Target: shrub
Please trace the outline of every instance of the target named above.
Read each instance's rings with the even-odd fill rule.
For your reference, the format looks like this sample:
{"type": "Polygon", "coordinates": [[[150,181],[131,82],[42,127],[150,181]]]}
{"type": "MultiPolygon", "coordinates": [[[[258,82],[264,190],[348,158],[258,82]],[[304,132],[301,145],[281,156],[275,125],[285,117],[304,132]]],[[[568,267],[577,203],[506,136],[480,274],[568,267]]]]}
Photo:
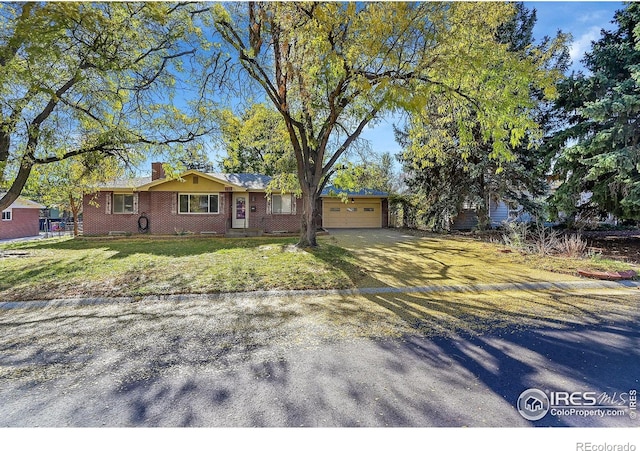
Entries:
{"type": "Polygon", "coordinates": [[[559,252],[569,257],[576,258],[583,256],[587,247],[587,242],[578,234],[573,234],[569,235],[564,235],[562,239],[559,242],[558,248],[559,252]]]}
{"type": "Polygon", "coordinates": [[[549,227],[545,227],[542,223],[537,223],[531,234],[534,252],[540,255],[551,255],[558,249],[560,245],[559,232],[549,227]]]}
{"type": "Polygon", "coordinates": [[[502,237],[504,244],[510,247],[526,251],[528,250],[527,238],[528,230],[527,224],[522,222],[505,222],[503,225],[505,232],[502,237]]]}

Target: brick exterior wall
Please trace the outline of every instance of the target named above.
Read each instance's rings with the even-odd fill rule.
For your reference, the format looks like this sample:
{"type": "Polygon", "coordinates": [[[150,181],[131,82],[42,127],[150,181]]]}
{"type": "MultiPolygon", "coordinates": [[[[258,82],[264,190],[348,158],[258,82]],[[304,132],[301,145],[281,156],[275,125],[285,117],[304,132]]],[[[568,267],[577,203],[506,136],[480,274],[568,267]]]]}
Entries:
{"type": "Polygon", "coordinates": [[[302,208],[302,199],[296,199],[296,214],[267,214],[267,200],[264,193],[249,193],[250,207],[255,207],[255,212],[249,212],[249,227],[261,229],[268,233],[271,232],[279,232],[283,231],[290,232],[299,232],[301,228],[302,208]]]}
{"type": "Polygon", "coordinates": [[[12,219],[9,221],[4,221],[0,220],[0,239],[9,239],[36,236],[39,234],[39,210],[36,208],[12,208],[12,219]]]}
{"type": "MultiPolygon", "coordinates": [[[[231,227],[232,209],[232,192],[226,192],[220,193],[220,214],[178,214],[175,210],[177,206],[177,192],[151,192],[138,192],[138,214],[106,214],[107,196],[112,192],[99,192],[95,197],[98,206],[90,205],[90,200],[94,199],[94,195],[85,195],[83,209],[84,235],[105,235],[112,231],[124,232],[134,234],[138,233],[138,219],[144,214],[148,219],[150,234],[173,234],[184,231],[192,232],[198,234],[205,232],[215,232],[222,235],[231,227]]],[[[278,231],[298,232],[300,229],[302,205],[301,199],[297,199],[296,215],[267,215],[267,202],[264,193],[249,193],[249,210],[254,206],[256,211],[249,211],[249,227],[261,229],[268,233],[278,231]]]]}
{"type": "MultiPolygon", "coordinates": [[[[222,235],[231,228],[231,220],[233,213],[232,192],[220,192],[220,214],[177,214],[177,192],[149,191],[138,193],[138,214],[106,214],[106,196],[112,192],[100,192],[94,197],[99,206],[90,205],[90,201],[95,195],[84,195],[84,235],[105,235],[112,231],[138,234],[138,220],[144,214],[148,219],[149,233],[154,234],[171,235],[182,232],[191,232],[197,234],[204,232],[215,232],[222,235]]],[[[274,232],[299,232],[301,228],[302,199],[296,199],[296,214],[267,214],[267,200],[263,192],[248,193],[249,203],[249,228],[260,229],[267,233],[274,232]]],[[[382,227],[388,227],[388,200],[382,199],[382,227]]],[[[37,236],[37,210],[35,210],[36,216],[35,224],[37,236]]],[[[321,217],[316,221],[322,226],[321,217]]]]}

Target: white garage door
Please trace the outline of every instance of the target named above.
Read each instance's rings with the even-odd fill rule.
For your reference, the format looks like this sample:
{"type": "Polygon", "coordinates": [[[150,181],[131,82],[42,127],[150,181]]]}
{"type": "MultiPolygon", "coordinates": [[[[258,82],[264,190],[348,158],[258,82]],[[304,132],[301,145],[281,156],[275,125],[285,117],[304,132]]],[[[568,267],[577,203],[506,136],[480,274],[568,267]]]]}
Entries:
{"type": "Polygon", "coordinates": [[[323,221],[322,223],[324,228],[378,228],[382,227],[382,207],[380,199],[354,199],[354,202],[345,203],[337,199],[323,199],[323,221]]]}

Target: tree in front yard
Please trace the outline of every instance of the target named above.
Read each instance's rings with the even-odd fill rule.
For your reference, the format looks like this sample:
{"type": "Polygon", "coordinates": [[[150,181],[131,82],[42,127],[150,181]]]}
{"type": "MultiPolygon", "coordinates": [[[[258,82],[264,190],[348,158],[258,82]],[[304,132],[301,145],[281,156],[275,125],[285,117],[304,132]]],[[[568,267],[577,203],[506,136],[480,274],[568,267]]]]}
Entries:
{"type": "MultiPolygon", "coordinates": [[[[528,115],[541,127],[533,133],[526,133],[519,142],[511,141],[508,136],[487,137],[478,121],[480,117],[473,110],[459,118],[441,114],[443,99],[433,98],[425,115],[414,115],[406,129],[396,129],[396,139],[404,149],[400,157],[406,176],[405,182],[418,198],[425,221],[435,230],[449,229],[451,219],[466,205],[473,205],[478,218],[478,229],[490,228],[489,206],[491,201],[507,200],[523,205],[529,212],[537,210],[536,197],[545,194],[547,190],[545,175],[547,167],[545,154],[540,145],[540,132],[548,133],[548,128],[553,125],[553,117],[549,114],[550,101],[543,90],[532,83],[528,101],[521,104],[519,113],[528,115]],[[496,137],[509,147],[509,158],[501,158],[494,152],[496,137]],[[464,119],[466,129],[461,129],[457,122],[464,119]]],[[[536,22],[536,11],[527,9],[522,3],[516,3],[516,15],[496,29],[494,40],[514,57],[535,61],[557,79],[566,68],[568,57],[565,35],[560,34],[553,40],[546,38],[537,46],[533,40],[533,28],[536,22]]]]}
{"type": "Polygon", "coordinates": [[[99,185],[119,177],[124,173],[123,167],[114,156],[103,156],[97,153],[86,153],[49,164],[35,166],[25,187],[26,193],[48,207],[53,207],[71,212],[74,219],[74,237],[79,235],[78,222],[83,206],[83,194],[94,192],[99,185]]]}
{"type": "Polygon", "coordinates": [[[394,173],[393,164],[393,158],[389,152],[378,155],[368,149],[358,152],[358,159],[354,161],[349,161],[338,169],[332,183],[336,187],[354,191],[358,191],[364,189],[372,189],[382,191],[390,194],[399,193],[401,186],[398,175],[394,173]]]}
{"type": "MultiPolygon", "coordinates": [[[[139,3],[112,2],[96,3],[74,2],[18,2],[0,4],[0,190],[6,192],[0,199],[0,211],[10,205],[21,192],[34,168],[88,153],[117,157],[129,162],[143,150],[172,143],[180,144],[204,133],[199,117],[175,106],[176,81],[202,43],[200,31],[194,23],[194,5],[186,3],[143,2],[139,3]]],[[[205,98],[201,98],[197,107],[203,107],[205,98]]]]}
{"type": "Polygon", "coordinates": [[[270,188],[287,192],[298,192],[300,188],[295,176],[296,170],[296,159],[288,135],[284,120],[279,112],[271,105],[259,103],[246,108],[238,117],[229,109],[221,111],[218,115],[217,120],[219,127],[222,141],[227,154],[222,158],[221,165],[224,172],[233,173],[254,173],[263,174],[273,177],[270,188]]]}
{"type": "MultiPolygon", "coordinates": [[[[494,38],[498,28],[515,14],[515,7],[510,3],[424,2],[374,2],[352,3],[330,2],[251,2],[213,5],[213,19],[217,33],[214,42],[221,43],[238,64],[240,74],[260,90],[282,116],[296,159],[296,172],[304,198],[302,231],[299,246],[316,246],[316,211],[320,194],[336,168],[336,163],[358,138],[366,126],[393,112],[405,111],[424,116],[435,114],[450,121],[458,139],[465,145],[479,137],[490,145],[489,152],[495,159],[508,160],[512,157],[511,147],[518,145],[529,131],[538,127],[527,111],[531,103],[530,90],[533,85],[547,95],[553,94],[555,77],[551,76],[543,56],[509,51],[508,45],[499,43],[494,38]],[[438,111],[429,110],[436,104],[438,111]]],[[[416,146],[417,155],[425,155],[425,150],[416,146]]]]}

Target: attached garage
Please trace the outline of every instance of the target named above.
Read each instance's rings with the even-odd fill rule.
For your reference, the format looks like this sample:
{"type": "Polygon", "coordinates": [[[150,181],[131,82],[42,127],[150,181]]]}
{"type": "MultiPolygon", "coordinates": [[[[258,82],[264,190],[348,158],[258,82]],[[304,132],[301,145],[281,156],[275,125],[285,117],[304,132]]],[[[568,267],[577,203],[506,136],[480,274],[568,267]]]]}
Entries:
{"type": "Polygon", "coordinates": [[[336,199],[323,199],[323,228],[382,228],[382,199],[354,199],[346,203],[336,199]]]}

